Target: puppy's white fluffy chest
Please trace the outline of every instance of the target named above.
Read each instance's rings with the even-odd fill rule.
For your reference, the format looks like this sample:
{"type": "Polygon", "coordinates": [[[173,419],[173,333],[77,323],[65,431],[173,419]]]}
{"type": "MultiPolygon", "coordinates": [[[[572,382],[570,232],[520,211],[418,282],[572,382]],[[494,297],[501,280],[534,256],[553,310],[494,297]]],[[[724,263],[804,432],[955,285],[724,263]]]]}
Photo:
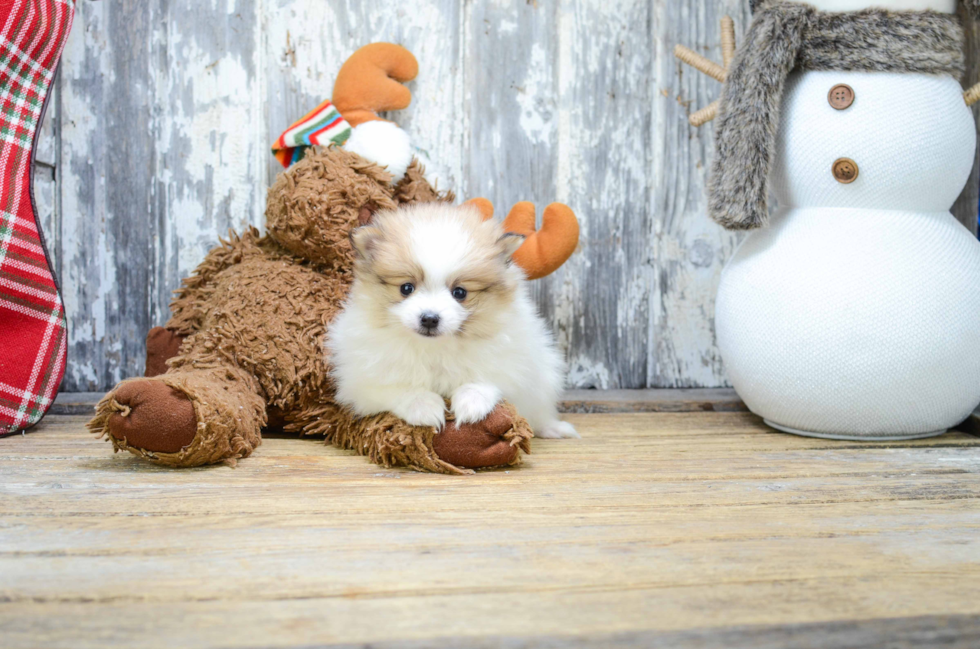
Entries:
{"type": "MultiPolygon", "coordinates": [[[[554,350],[525,289],[521,287],[510,307],[495,315],[507,326],[486,339],[455,336],[424,337],[404,328],[393,327],[378,329],[364,325],[371,320],[370,310],[359,308],[356,295],[331,329],[332,363],[346,373],[357,373],[360,378],[380,385],[407,386],[432,391],[448,399],[456,389],[467,383],[489,383],[495,385],[509,401],[515,391],[521,389],[522,378],[538,374],[534,370],[536,365],[555,365],[547,357],[549,351],[554,356],[554,350]]],[[[560,364],[552,370],[560,371],[560,364]]]]}

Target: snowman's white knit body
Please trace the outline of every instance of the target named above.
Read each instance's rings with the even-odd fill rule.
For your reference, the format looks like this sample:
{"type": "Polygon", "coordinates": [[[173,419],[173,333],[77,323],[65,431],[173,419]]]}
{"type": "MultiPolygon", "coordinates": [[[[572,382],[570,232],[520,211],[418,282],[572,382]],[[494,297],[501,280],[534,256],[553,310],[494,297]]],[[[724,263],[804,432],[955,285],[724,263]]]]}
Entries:
{"type": "MultiPolygon", "coordinates": [[[[867,72],[808,71],[792,73],[783,96],[779,131],[770,182],[779,206],[769,227],[753,232],[743,242],[723,272],[716,301],[716,333],[731,382],[751,410],[779,429],[823,437],[896,439],[935,435],[964,420],[980,401],[980,243],[949,211],[971,172],[976,146],[974,121],[957,81],[949,76],[867,72]],[[829,90],[843,83],[852,91],[852,101],[843,110],[829,102],[829,90]],[[857,168],[857,178],[850,182],[833,172],[835,162],[844,159],[857,168]]],[[[942,11],[947,0],[899,0],[903,7],[917,1],[942,11]]],[[[822,0],[833,5],[859,4],[858,0],[822,0]]]]}

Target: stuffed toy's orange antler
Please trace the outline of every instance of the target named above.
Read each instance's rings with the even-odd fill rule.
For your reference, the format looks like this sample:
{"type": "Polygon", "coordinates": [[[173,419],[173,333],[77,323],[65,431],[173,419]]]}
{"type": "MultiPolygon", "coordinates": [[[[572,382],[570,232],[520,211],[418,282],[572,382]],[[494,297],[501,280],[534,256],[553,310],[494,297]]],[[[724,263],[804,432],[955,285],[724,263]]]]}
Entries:
{"type": "Polygon", "coordinates": [[[418,62],[406,48],[390,43],[374,43],[359,48],[345,62],[337,75],[333,90],[332,102],[344,119],[354,127],[364,122],[383,119],[376,114],[380,111],[407,109],[411,101],[411,91],[401,83],[414,79],[418,73],[418,62]]]}
{"type": "Polygon", "coordinates": [[[544,210],[541,229],[535,230],[535,207],[533,203],[524,201],[514,205],[504,222],[504,230],[526,236],[524,243],[513,256],[515,262],[525,270],[529,279],[536,279],[552,273],[566,261],[577,247],[579,235],[579,226],[574,212],[566,205],[559,203],[551,203],[544,210]]]}
{"type": "Polygon", "coordinates": [[[466,200],[463,205],[475,206],[482,216],[483,221],[486,221],[492,218],[494,213],[494,208],[492,203],[488,199],[479,197],[466,200]]]}
{"type": "MultiPolygon", "coordinates": [[[[551,203],[544,210],[541,230],[535,230],[536,212],[534,203],[523,201],[514,205],[504,222],[503,227],[506,232],[519,234],[525,237],[525,241],[513,256],[514,261],[526,272],[528,279],[537,279],[551,274],[567,260],[577,247],[579,235],[579,224],[573,211],[566,205],[559,203],[551,203]]],[[[465,204],[476,206],[485,221],[493,217],[493,204],[485,198],[468,199],[465,204]]]]}

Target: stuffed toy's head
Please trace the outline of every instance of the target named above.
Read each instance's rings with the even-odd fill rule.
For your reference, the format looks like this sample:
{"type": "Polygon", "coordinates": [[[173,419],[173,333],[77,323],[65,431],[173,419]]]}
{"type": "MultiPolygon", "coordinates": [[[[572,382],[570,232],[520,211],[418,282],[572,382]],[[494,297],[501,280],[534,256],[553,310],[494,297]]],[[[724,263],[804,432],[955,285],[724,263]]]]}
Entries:
{"type": "Polygon", "coordinates": [[[353,260],[347,233],[364,220],[364,210],[393,209],[397,206],[392,197],[391,175],[379,166],[343,149],[333,148],[329,150],[314,150],[278,177],[268,192],[266,214],[268,235],[294,255],[336,268],[350,268],[353,260]]]}

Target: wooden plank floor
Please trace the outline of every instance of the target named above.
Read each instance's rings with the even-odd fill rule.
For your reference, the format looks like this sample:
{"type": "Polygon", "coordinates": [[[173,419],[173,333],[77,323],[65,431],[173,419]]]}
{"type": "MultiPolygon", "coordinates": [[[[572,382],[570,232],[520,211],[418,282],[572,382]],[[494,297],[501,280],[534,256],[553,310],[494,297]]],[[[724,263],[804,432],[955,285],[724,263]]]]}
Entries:
{"type": "Polygon", "coordinates": [[[52,415],[33,433],[0,440],[0,642],[1,647],[301,647],[372,642],[389,647],[548,647],[881,646],[884,635],[906,639],[887,646],[980,646],[980,438],[960,432],[925,441],[874,445],[806,439],[771,432],[748,412],[569,414],[583,440],[538,441],[523,467],[460,478],[382,469],[311,439],[271,438],[239,466],[167,471],[118,454],[83,431],[84,416],[52,415]]]}

